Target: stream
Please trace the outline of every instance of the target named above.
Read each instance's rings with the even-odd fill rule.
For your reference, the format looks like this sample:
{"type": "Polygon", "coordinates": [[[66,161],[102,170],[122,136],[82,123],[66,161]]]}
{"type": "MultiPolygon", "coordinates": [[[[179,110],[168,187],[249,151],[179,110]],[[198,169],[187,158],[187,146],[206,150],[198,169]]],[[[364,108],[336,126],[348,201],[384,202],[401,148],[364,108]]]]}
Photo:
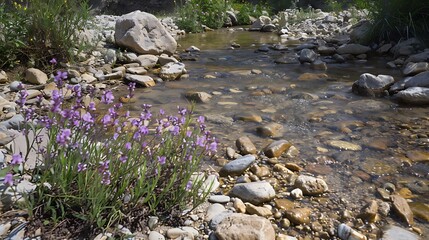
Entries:
{"type": "MultiPolygon", "coordinates": [[[[156,107],[175,112],[178,105],[182,106],[190,104],[183,95],[188,91],[199,91],[212,94],[211,100],[207,103],[196,105],[196,113],[207,116],[208,126],[223,146],[235,146],[235,140],[241,136],[248,136],[259,150],[274,140],[285,139],[291,142],[298,151],[294,154],[281,157],[279,161],[295,163],[304,168],[307,173],[323,177],[328,184],[332,194],[338,201],[338,205],[357,212],[368,199],[380,199],[376,189],[392,183],[400,193],[409,194],[412,208],[427,214],[427,210],[418,208],[422,203],[429,204],[429,108],[405,106],[398,104],[388,97],[382,98],[372,98],[357,96],[351,92],[351,86],[362,73],[383,74],[391,75],[397,80],[403,79],[400,71],[385,68],[387,60],[380,57],[370,56],[368,60],[349,61],[343,64],[329,63],[326,71],[313,69],[307,64],[278,64],[274,61],[284,54],[292,54],[299,42],[282,42],[276,34],[222,29],[216,31],[197,34],[189,34],[179,39],[179,52],[193,45],[202,50],[196,54],[196,61],[184,61],[190,77],[155,85],[154,88],[138,89],[136,93],[139,102],[151,104],[156,107]],[[274,122],[280,124],[284,127],[274,138],[262,137],[256,131],[256,127],[274,122]],[[261,52],[257,50],[264,44],[268,46],[281,43],[286,45],[290,50],[261,52]],[[238,119],[252,119],[256,117],[262,117],[262,123],[250,120],[244,121],[238,119]],[[229,49],[233,42],[239,44],[241,48],[229,49]],[[300,79],[301,74],[307,74],[307,79],[300,79]]],[[[420,221],[417,216],[416,226],[425,234],[429,233],[429,223],[420,221]]],[[[401,220],[388,218],[384,221],[400,224],[401,220]]],[[[214,161],[208,164],[219,170],[214,161]]],[[[339,209],[335,206],[328,207],[334,212],[339,209]]],[[[225,155],[222,147],[218,155],[225,155]]],[[[138,108],[130,110],[138,112],[138,108]]]]}

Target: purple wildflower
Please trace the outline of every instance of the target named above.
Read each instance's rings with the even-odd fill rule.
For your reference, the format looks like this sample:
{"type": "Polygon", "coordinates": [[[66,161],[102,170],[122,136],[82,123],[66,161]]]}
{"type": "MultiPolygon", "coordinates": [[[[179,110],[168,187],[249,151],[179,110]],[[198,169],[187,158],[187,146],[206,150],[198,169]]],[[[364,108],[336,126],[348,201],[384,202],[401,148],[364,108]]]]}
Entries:
{"type": "Polygon", "coordinates": [[[54,77],[54,82],[56,83],[57,87],[61,89],[64,85],[64,79],[65,81],[68,77],[68,73],[67,72],[57,71],[57,75],[55,76],[54,77]]]}
{"type": "Polygon", "coordinates": [[[119,136],[119,133],[117,132],[115,132],[113,136],[113,140],[117,140],[119,136]]]}
{"type": "Polygon", "coordinates": [[[206,149],[210,155],[211,154],[217,152],[217,143],[218,142],[214,141],[212,142],[206,146],[206,149]]]}
{"type": "Polygon", "coordinates": [[[196,145],[202,147],[204,147],[205,146],[206,138],[205,136],[197,136],[196,145]]]}
{"type": "Polygon", "coordinates": [[[161,116],[165,114],[165,112],[162,108],[161,110],[160,108],[159,113],[161,116]]]}
{"type": "Polygon", "coordinates": [[[99,166],[98,170],[100,174],[101,173],[108,171],[109,167],[109,165],[110,161],[106,160],[107,161],[99,162],[99,166]]]}
{"type": "Polygon", "coordinates": [[[178,113],[183,116],[185,116],[187,113],[188,112],[186,108],[183,108],[178,106],[178,113]]]}
{"type": "Polygon", "coordinates": [[[107,91],[103,91],[102,97],[101,98],[101,102],[105,104],[108,104],[113,103],[114,97],[111,91],[109,90],[107,91]]]}
{"type": "Polygon", "coordinates": [[[62,129],[58,135],[57,135],[56,139],[57,143],[63,146],[65,146],[70,139],[71,134],[71,130],[69,129],[62,129]]]}
{"type": "Polygon", "coordinates": [[[13,179],[13,175],[11,173],[7,173],[4,178],[4,181],[3,181],[6,186],[12,186],[14,182],[13,179]]]}
{"type": "Polygon", "coordinates": [[[52,58],[49,62],[50,64],[55,65],[57,64],[57,62],[56,58],[52,58]]]}
{"type": "Polygon", "coordinates": [[[87,112],[82,116],[82,120],[88,123],[94,123],[94,120],[92,116],[89,112],[87,112]]]}
{"type": "Polygon", "coordinates": [[[111,178],[111,174],[109,170],[106,171],[102,173],[102,178],[101,183],[105,185],[109,185],[111,183],[110,176],[111,178]]]}
{"type": "Polygon", "coordinates": [[[186,133],[186,137],[190,138],[192,135],[192,131],[188,130],[186,133]]]}
{"type": "Polygon", "coordinates": [[[54,113],[57,113],[61,111],[62,100],[62,96],[58,90],[53,90],[52,93],[51,107],[50,111],[54,113]]]}
{"type": "Polygon", "coordinates": [[[87,168],[87,164],[79,163],[78,163],[77,167],[77,171],[80,172],[82,172],[86,170],[87,168]]]}
{"type": "Polygon", "coordinates": [[[170,132],[175,136],[178,135],[180,131],[180,127],[176,125],[177,126],[173,126],[170,128],[170,132]]]}
{"type": "Polygon", "coordinates": [[[132,98],[134,95],[134,91],[136,87],[136,83],[134,82],[130,82],[128,86],[129,93],[127,97],[130,98],[132,98]]]}
{"type": "Polygon", "coordinates": [[[122,163],[125,163],[127,161],[128,157],[125,155],[121,155],[119,159],[122,163]]]}
{"type": "MultiPolygon", "coordinates": [[[[18,95],[18,100],[16,100],[16,102],[21,108],[25,105],[27,97],[28,97],[28,93],[27,90],[23,89],[18,92],[19,96],[18,95]]],[[[22,84],[19,85],[22,86],[22,84]]]]}
{"type": "Polygon", "coordinates": [[[158,156],[157,158],[159,163],[162,165],[164,165],[166,162],[166,157],[164,156],[158,156]]]}
{"type": "Polygon", "coordinates": [[[199,116],[197,120],[198,123],[203,124],[205,121],[205,117],[203,116],[199,116]]]}
{"type": "Polygon", "coordinates": [[[190,191],[191,190],[193,185],[192,182],[193,181],[188,181],[186,185],[186,186],[185,190],[188,191],[190,191]]]}
{"type": "Polygon", "coordinates": [[[22,163],[23,162],[23,158],[22,158],[21,154],[14,154],[13,156],[12,154],[12,159],[10,163],[12,165],[18,165],[22,163]]]}
{"type": "Polygon", "coordinates": [[[94,102],[90,102],[88,106],[88,109],[92,111],[95,111],[96,110],[95,103],[94,102]]]}
{"type": "Polygon", "coordinates": [[[125,145],[125,149],[127,150],[131,150],[132,146],[133,145],[129,142],[128,141],[125,145]]]}

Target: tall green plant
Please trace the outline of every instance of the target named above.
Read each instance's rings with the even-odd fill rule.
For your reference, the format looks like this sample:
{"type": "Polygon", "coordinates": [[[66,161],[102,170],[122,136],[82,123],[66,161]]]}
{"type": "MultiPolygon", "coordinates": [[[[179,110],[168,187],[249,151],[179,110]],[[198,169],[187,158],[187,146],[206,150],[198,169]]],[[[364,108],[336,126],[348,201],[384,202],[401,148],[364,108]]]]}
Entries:
{"type": "Polygon", "coordinates": [[[226,11],[228,8],[229,4],[227,0],[188,0],[183,3],[178,5],[177,16],[176,22],[180,28],[186,31],[191,32],[200,32],[202,29],[201,25],[204,25],[210,28],[216,29],[220,28],[224,25],[226,18],[226,11]]]}
{"type": "Polygon", "coordinates": [[[415,0],[377,0],[373,1],[365,0],[355,0],[355,3],[360,7],[366,7],[370,12],[370,16],[373,21],[374,26],[365,42],[385,40],[390,41],[397,41],[401,39],[406,39],[412,37],[417,37],[424,43],[429,46],[429,4],[427,1],[415,0]]]}
{"type": "Polygon", "coordinates": [[[37,64],[46,64],[48,60],[54,57],[62,59],[71,60],[73,56],[71,49],[79,44],[77,33],[84,28],[90,18],[88,0],[14,0],[12,6],[8,8],[4,5],[0,5],[0,23],[1,33],[4,37],[0,39],[0,46],[0,66],[11,66],[15,59],[26,61],[30,59],[37,64]]]}

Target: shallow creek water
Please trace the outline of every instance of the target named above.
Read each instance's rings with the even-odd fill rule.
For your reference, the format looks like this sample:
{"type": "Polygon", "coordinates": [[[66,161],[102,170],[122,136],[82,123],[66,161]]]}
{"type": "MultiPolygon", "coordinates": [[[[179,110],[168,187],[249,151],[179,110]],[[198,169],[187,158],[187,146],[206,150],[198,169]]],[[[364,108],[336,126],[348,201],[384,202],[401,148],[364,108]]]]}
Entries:
{"type": "MultiPolygon", "coordinates": [[[[294,162],[304,167],[305,171],[325,178],[333,194],[352,210],[359,211],[365,199],[376,199],[376,189],[386,183],[394,183],[397,190],[405,187],[411,190],[413,202],[429,203],[429,108],[401,106],[387,98],[369,98],[357,96],[350,92],[352,84],[362,73],[383,74],[393,75],[397,80],[402,78],[399,70],[389,70],[384,67],[385,59],[373,57],[366,62],[354,62],[343,64],[328,64],[328,71],[312,70],[309,65],[295,64],[277,64],[273,61],[283,55],[281,51],[255,52],[263,44],[280,44],[280,39],[276,34],[240,31],[230,32],[225,29],[201,34],[189,34],[178,41],[182,50],[192,45],[201,49],[197,61],[185,61],[189,75],[186,79],[158,84],[154,88],[137,90],[138,102],[152,104],[157,108],[175,111],[177,105],[188,105],[183,93],[193,90],[215,93],[209,103],[196,105],[197,113],[206,115],[211,129],[223,145],[234,146],[237,138],[244,135],[248,135],[260,150],[269,143],[272,139],[260,137],[256,132],[256,127],[272,122],[281,123],[284,128],[280,135],[273,139],[287,139],[300,151],[296,157],[279,159],[282,161],[294,162]],[[340,140],[360,146],[361,150],[354,151],[336,148],[328,143],[333,140],[340,140]],[[237,121],[235,117],[252,113],[262,117],[263,123],[237,121]],[[302,73],[326,73],[329,78],[314,80],[297,80],[302,73]],[[233,41],[242,47],[233,50],[227,49],[233,41]],[[262,74],[249,74],[252,69],[260,69],[262,74]],[[217,78],[204,78],[208,74],[217,78]]],[[[429,224],[418,221],[416,225],[424,231],[426,236],[429,232],[429,224]]],[[[296,45],[288,45],[291,53],[296,45]]]]}

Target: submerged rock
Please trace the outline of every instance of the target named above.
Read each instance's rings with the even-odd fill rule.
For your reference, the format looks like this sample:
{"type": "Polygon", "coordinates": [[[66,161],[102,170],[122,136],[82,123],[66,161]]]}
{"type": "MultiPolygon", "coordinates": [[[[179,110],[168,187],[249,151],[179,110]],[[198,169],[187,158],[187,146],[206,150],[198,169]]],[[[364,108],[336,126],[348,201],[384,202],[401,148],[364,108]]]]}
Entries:
{"type": "Polygon", "coordinates": [[[411,209],[406,200],[402,197],[398,195],[392,195],[391,198],[393,206],[393,208],[396,214],[406,222],[407,224],[412,225],[414,224],[413,213],[411,210],[411,209]]]}
{"type": "Polygon", "coordinates": [[[326,183],[323,179],[317,178],[310,176],[301,175],[296,179],[295,184],[294,186],[302,190],[303,194],[306,195],[319,195],[327,191],[328,191],[328,187],[326,183]]]}
{"type": "Polygon", "coordinates": [[[355,94],[366,96],[381,96],[386,95],[387,91],[392,84],[394,83],[394,79],[392,76],[386,75],[380,75],[376,76],[369,73],[365,73],[360,76],[360,79],[353,83],[352,90],[355,94]]]}
{"type": "Polygon", "coordinates": [[[411,87],[401,91],[394,95],[394,99],[395,97],[399,102],[416,105],[424,105],[429,104],[429,88],[425,87],[411,87]]]}

